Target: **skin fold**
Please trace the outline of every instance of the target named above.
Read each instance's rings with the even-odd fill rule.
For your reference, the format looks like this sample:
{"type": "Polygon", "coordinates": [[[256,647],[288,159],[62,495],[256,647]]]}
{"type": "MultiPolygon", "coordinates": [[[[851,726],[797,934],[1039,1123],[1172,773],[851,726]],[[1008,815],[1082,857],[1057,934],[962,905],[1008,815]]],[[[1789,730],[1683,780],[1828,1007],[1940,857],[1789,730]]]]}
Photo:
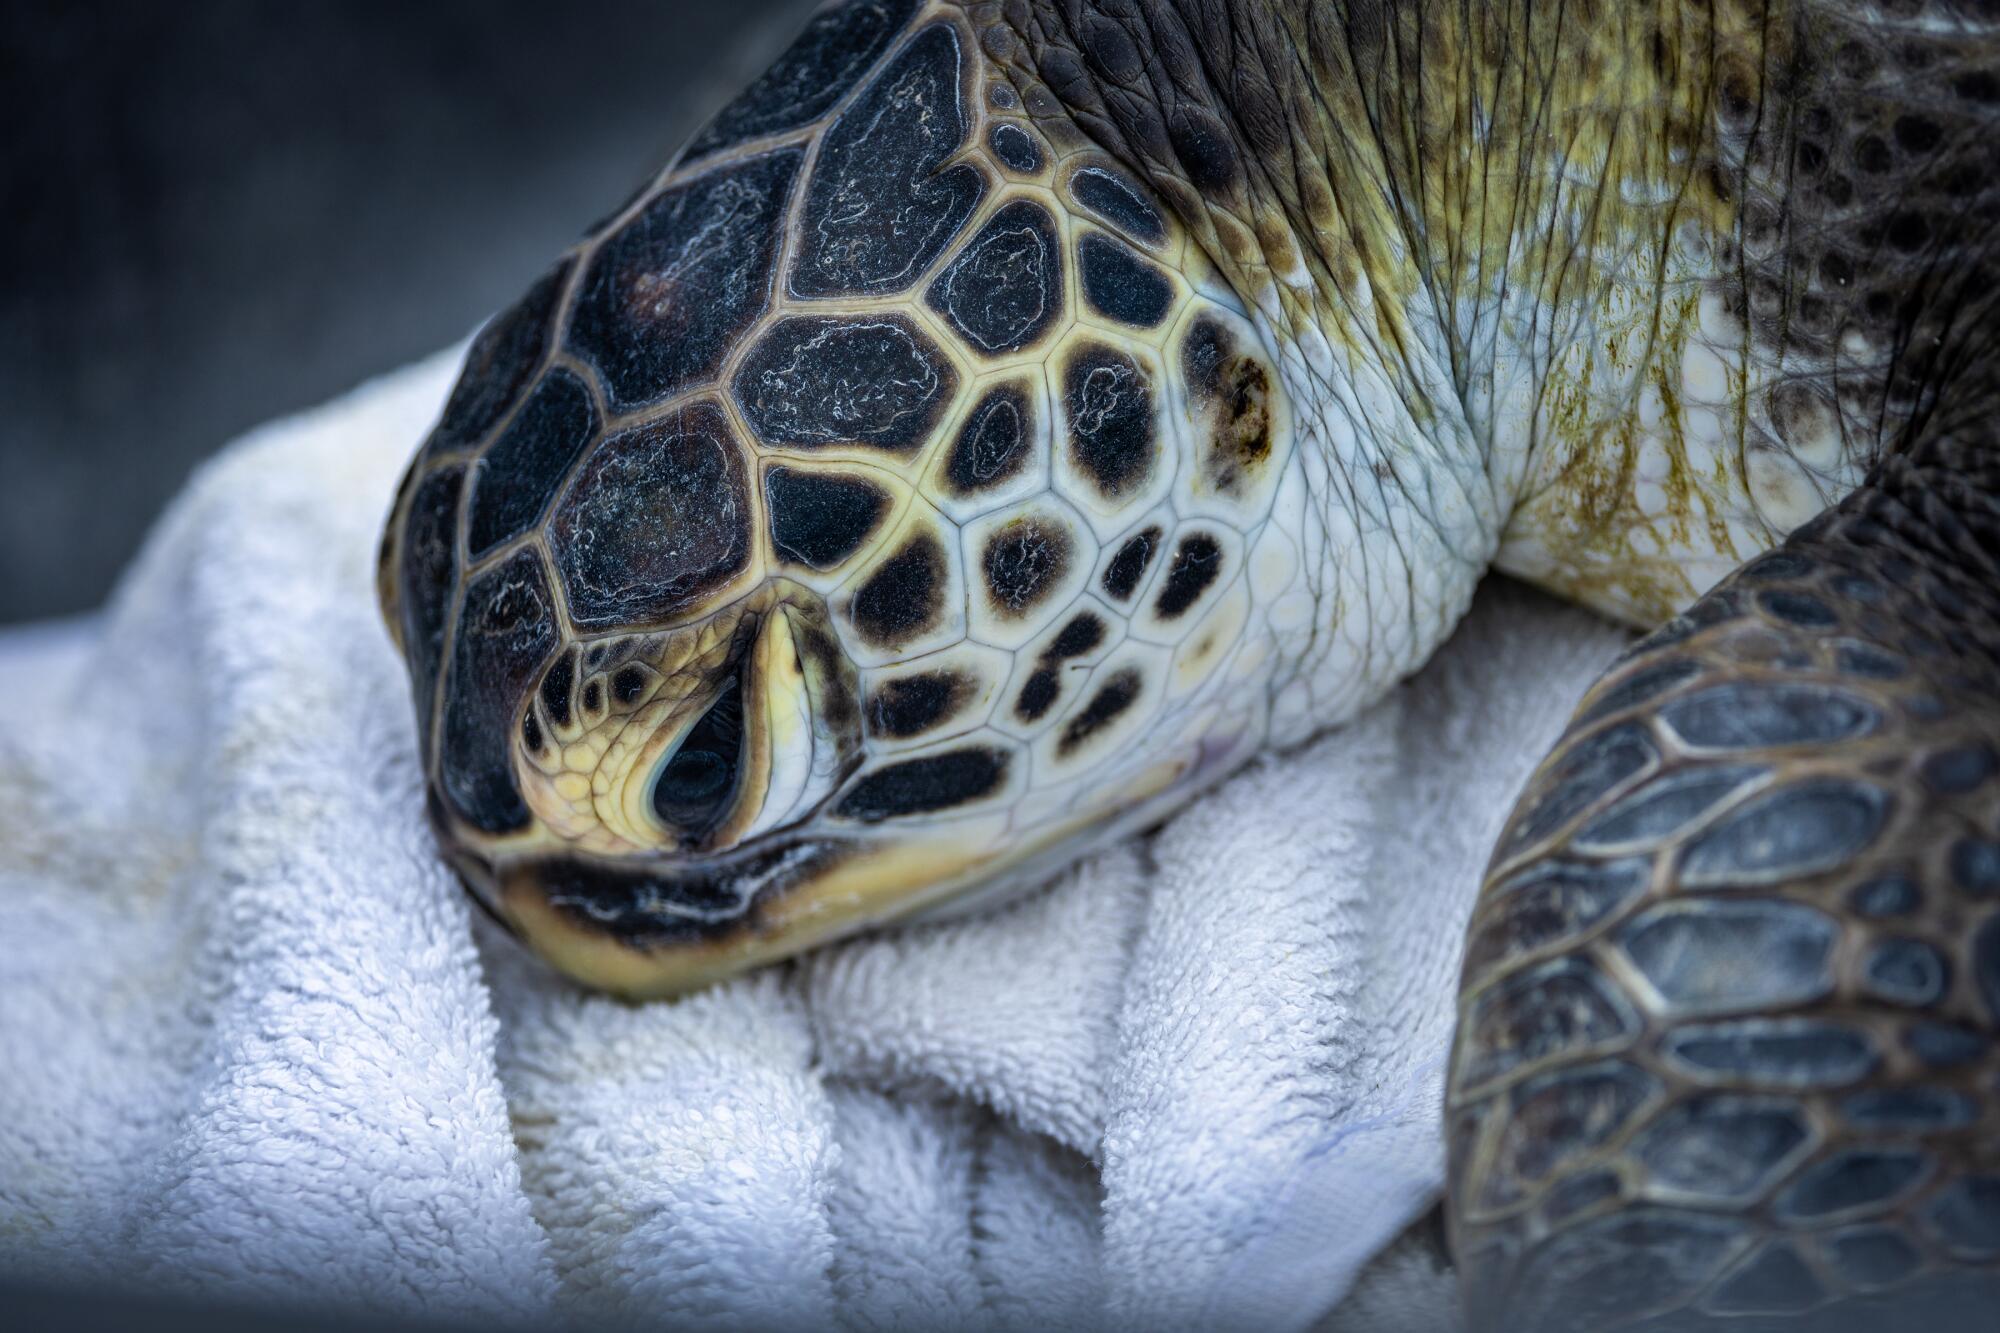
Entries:
{"type": "Polygon", "coordinates": [[[850,0],[819,15],[795,48],[475,340],[464,377],[402,485],[383,543],[382,603],[408,661],[439,839],[481,902],[562,969],[629,995],[672,993],[882,921],[1036,879],[1106,840],[1147,826],[1265,748],[1293,745],[1370,703],[1429,658],[1495,568],[1653,633],[1593,691],[1513,814],[1473,917],[1448,1100],[1451,1230],[1475,1323],[1490,1327],[1673,1327],[1754,1315],[1760,1327],[1871,1327],[1889,1300],[1947,1326],[1991,1290],[2000,1250],[2000,709],[2000,514],[1995,433],[2000,14],[1971,0],[1480,3],[850,0]]]}

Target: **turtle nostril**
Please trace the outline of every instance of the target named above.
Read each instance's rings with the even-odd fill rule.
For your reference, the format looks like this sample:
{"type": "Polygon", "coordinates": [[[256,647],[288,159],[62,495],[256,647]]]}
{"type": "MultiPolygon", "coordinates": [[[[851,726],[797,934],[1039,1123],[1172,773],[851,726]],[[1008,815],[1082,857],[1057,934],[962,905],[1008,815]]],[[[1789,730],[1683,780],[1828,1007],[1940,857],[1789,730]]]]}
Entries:
{"type": "Polygon", "coordinates": [[[737,684],[732,681],[690,730],[660,772],[654,786],[653,806],[661,821],[691,840],[707,832],[726,814],[736,788],[743,738],[743,703],[737,684]]]}

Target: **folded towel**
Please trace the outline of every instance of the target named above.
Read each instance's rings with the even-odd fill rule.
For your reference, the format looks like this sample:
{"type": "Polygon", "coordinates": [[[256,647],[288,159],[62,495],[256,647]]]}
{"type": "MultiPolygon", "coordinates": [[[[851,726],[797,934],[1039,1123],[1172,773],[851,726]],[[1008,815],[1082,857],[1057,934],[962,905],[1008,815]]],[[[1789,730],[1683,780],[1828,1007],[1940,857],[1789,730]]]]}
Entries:
{"type": "Polygon", "coordinates": [[[1487,850],[1513,793],[1621,634],[1519,587],[1495,583],[1432,666],[1356,722],[1291,755],[1263,759],[1148,838],[1109,851],[1001,910],[875,935],[672,1002],[633,1006],[584,992],[552,975],[471,911],[426,831],[404,681],[371,599],[376,533],[401,464],[441,402],[457,358],[447,353],[240,442],[206,467],[162,522],[103,616],[0,638],[0,1266],[16,1274],[441,1317],[665,1320],[693,1327],[1301,1327],[1333,1310],[1339,1328],[1449,1317],[1449,1279],[1423,1227],[1355,1279],[1436,1198],[1443,1174],[1439,1105],[1460,935],[1487,850]]]}

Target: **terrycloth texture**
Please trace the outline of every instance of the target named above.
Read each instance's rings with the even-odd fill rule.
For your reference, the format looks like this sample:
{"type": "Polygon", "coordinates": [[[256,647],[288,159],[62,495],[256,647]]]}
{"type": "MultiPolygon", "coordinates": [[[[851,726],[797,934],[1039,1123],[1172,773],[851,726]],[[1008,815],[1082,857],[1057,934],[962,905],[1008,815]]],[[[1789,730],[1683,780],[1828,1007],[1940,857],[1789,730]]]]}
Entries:
{"type": "MultiPolygon", "coordinates": [[[[1112,850],[1010,909],[882,934],[676,1002],[629,1007],[561,983],[474,914],[425,830],[404,680],[371,600],[375,536],[401,463],[442,399],[455,359],[446,355],[244,441],[207,468],[166,518],[104,617],[0,641],[0,1261],[13,1271],[263,1300],[332,1302],[437,1316],[667,1319],[691,1327],[1298,1327],[1332,1310],[1364,1264],[1435,1198],[1442,1174],[1439,1105],[1460,935],[1487,849],[1514,791],[1621,635],[1511,585],[1492,586],[1440,660],[1366,717],[1290,757],[1262,761],[1144,842],[1112,850]]],[[[1447,1278],[1414,1233],[1362,1282],[1339,1327],[1450,1309],[1447,1278]]]]}

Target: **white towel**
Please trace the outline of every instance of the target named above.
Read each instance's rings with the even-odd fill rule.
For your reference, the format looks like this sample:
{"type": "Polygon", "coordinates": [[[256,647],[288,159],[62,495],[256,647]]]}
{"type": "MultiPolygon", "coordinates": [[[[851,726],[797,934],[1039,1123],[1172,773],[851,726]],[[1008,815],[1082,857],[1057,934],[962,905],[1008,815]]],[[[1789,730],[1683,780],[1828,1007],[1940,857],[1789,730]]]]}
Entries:
{"type": "Polygon", "coordinates": [[[1449,1317],[1449,1276],[1420,1232],[1355,1279],[1436,1198],[1443,1173],[1439,1107],[1460,936],[1490,841],[1517,787],[1622,635],[1513,585],[1491,585],[1439,660],[1361,719],[1291,756],[1262,760],[1147,839],[1109,851],[1014,906],[946,923],[881,933],[670,1003],[627,1006],[561,982],[472,912],[425,829],[405,686],[371,599],[375,536],[401,463],[442,400],[457,358],[447,353],[240,442],[208,466],[169,512],[102,617],[0,638],[0,1263],[18,1275],[442,1317],[663,1319],[693,1327],[1302,1327],[1332,1311],[1343,1329],[1449,1317]]]}

